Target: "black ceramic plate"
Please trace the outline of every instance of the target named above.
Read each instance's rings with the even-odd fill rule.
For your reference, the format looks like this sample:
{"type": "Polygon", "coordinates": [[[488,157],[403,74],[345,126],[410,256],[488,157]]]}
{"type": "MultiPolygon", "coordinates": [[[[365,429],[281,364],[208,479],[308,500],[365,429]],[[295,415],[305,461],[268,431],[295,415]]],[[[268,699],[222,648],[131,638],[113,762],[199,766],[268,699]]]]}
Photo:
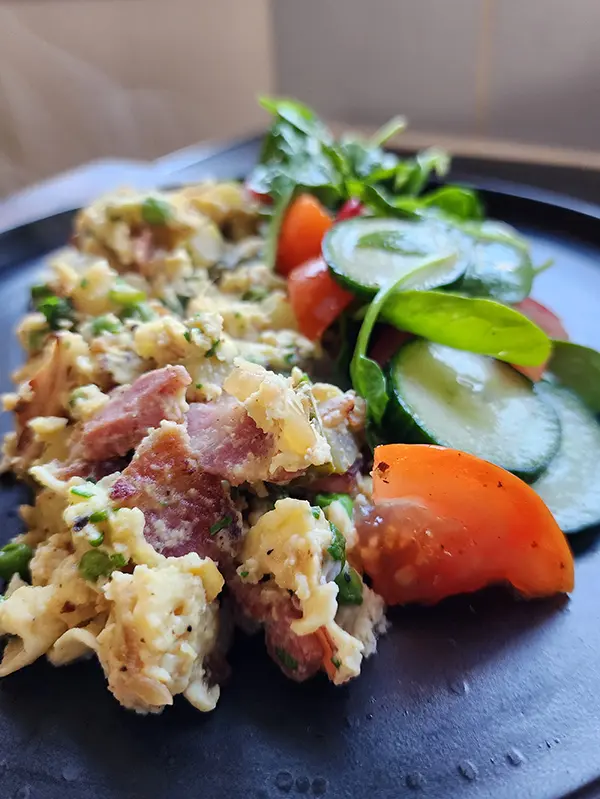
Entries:
{"type": "MultiPolygon", "coordinates": [[[[394,799],[405,797],[496,799],[552,799],[596,796],[600,788],[600,552],[591,536],[579,538],[574,598],[525,604],[500,591],[454,600],[433,609],[392,612],[392,631],[381,640],[379,655],[366,663],[360,680],[336,689],[320,678],[302,686],[286,681],[264,653],[260,640],[237,640],[232,656],[233,676],[215,712],[203,716],[182,700],[158,717],[140,717],[122,710],[106,689],[100,668],[91,662],[56,670],[43,661],[3,681],[0,691],[0,798],[43,799],[266,799],[287,796],[366,797],[394,799]]],[[[535,296],[551,305],[563,318],[575,341],[600,347],[600,208],[569,208],[569,201],[514,190],[482,192],[490,214],[513,223],[531,238],[537,262],[553,256],[557,265],[539,278],[535,296]]],[[[21,359],[11,331],[27,304],[27,291],[48,252],[67,240],[71,218],[67,213],[0,236],[0,277],[1,389],[9,388],[8,374],[21,359]]],[[[15,511],[24,492],[6,483],[0,493],[4,539],[19,529],[15,511]]],[[[230,168],[235,175],[247,168],[249,151],[230,168]]],[[[209,163],[209,171],[225,176],[228,162],[209,163]]],[[[203,177],[198,169],[177,178],[203,177]]],[[[11,424],[5,414],[3,431],[11,424]]]]}

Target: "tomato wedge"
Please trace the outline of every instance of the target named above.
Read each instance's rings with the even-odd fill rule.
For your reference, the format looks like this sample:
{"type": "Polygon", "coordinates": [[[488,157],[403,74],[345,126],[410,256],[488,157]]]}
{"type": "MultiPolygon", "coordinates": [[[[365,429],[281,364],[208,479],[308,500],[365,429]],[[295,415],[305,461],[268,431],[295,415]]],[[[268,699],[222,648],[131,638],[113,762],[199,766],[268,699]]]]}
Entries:
{"type": "Polygon", "coordinates": [[[318,339],[353,299],[353,295],[340,287],[330,275],[328,267],[322,258],[312,260],[293,270],[288,279],[288,290],[289,298],[301,332],[308,338],[312,340],[318,339]]]}
{"type": "Polygon", "coordinates": [[[276,263],[276,269],[280,274],[289,275],[292,270],[309,260],[320,256],[322,239],[333,223],[331,216],[318,200],[310,194],[301,194],[291,204],[283,220],[279,236],[276,263]]]}
{"type": "MultiPolygon", "coordinates": [[[[552,339],[569,341],[569,336],[559,317],[542,304],[530,298],[526,299],[515,305],[515,309],[519,311],[535,323],[552,339]]],[[[547,363],[536,367],[529,367],[514,365],[514,368],[526,376],[533,382],[537,382],[542,379],[547,363]]]]}
{"type": "Polygon", "coordinates": [[[373,475],[375,508],[358,525],[360,558],[364,569],[373,581],[373,588],[390,604],[419,603],[432,604],[452,595],[478,590],[488,585],[508,583],[524,596],[530,598],[572,591],[574,583],[574,560],[565,537],[548,509],[532,488],[511,474],[492,464],[465,453],[436,446],[393,444],[376,448],[373,475]]]}

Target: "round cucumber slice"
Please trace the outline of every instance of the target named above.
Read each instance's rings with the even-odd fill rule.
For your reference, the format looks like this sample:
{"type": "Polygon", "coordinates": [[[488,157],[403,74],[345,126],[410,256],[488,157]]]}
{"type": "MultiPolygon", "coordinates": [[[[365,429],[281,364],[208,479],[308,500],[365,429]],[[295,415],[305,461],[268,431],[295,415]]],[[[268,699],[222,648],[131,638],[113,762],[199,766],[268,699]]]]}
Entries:
{"type": "Polygon", "coordinates": [[[454,349],[421,339],[407,344],[394,357],[390,369],[390,378],[393,398],[388,418],[392,431],[404,441],[419,443],[432,443],[468,452],[498,465],[531,482],[544,471],[557,451],[560,443],[560,426],[556,411],[536,395],[530,382],[509,366],[486,356],[454,349]]]}
{"type": "Polygon", "coordinates": [[[558,415],[562,429],[561,443],[557,453],[546,471],[532,486],[548,506],[562,530],[568,534],[580,532],[600,523],[600,426],[595,417],[575,394],[563,387],[543,382],[537,389],[544,400],[550,403],[558,415]]]}
{"type": "Polygon", "coordinates": [[[437,271],[434,277],[418,288],[429,289],[454,283],[463,275],[467,264],[464,259],[459,259],[457,239],[442,222],[433,219],[411,220],[376,218],[356,218],[334,225],[326,235],[323,242],[323,255],[333,275],[337,281],[353,292],[367,297],[374,296],[382,286],[388,286],[414,271],[420,264],[429,259],[447,260],[447,268],[437,271]]]}

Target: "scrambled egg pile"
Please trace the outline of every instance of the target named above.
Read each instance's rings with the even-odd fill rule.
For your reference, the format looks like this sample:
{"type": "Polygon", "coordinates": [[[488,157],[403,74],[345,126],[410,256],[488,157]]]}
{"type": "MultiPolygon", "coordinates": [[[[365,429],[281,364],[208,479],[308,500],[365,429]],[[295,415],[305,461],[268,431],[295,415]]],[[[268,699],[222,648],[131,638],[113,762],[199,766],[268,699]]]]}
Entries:
{"type": "MultiPolygon", "coordinates": [[[[218,598],[226,584],[249,617],[273,631],[286,613],[286,640],[307,642],[312,634],[325,641],[321,666],[339,684],[359,674],[362,659],[375,651],[377,634],[385,629],[383,601],[365,586],[350,562],[356,537],[351,511],[334,497],[322,509],[312,504],[311,481],[346,473],[360,460],[359,423],[330,409],[348,402],[360,418],[360,403],[334,386],[310,381],[311,366],[321,355],[319,347],[300,334],[287,297],[285,281],[262,263],[263,241],[257,209],[238,183],[208,183],[172,192],[139,194],[125,190],[102,198],[77,215],[72,244],[52,257],[46,283],[32,288],[32,308],[16,331],[28,358],[14,376],[17,391],[4,397],[5,408],[15,413],[16,431],[5,438],[5,466],[35,488],[35,504],[20,509],[28,531],[15,542],[31,555],[27,570],[15,570],[0,604],[0,634],[7,636],[0,676],[16,671],[44,655],[57,667],[95,653],[118,702],[138,712],[159,712],[180,693],[202,712],[215,708],[219,695],[218,655],[222,653],[225,626],[218,598]],[[183,366],[190,381],[165,403],[163,415],[141,432],[146,450],[154,444],[149,428],[180,429],[179,446],[190,448],[183,467],[172,452],[175,489],[182,480],[182,500],[169,510],[160,490],[160,472],[143,471],[131,450],[92,460],[84,445],[90,423],[110,417],[127,439],[146,405],[126,405],[141,375],[175,365],[183,366]],[[223,473],[207,479],[213,493],[193,512],[197,486],[188,482],[207,466],[204,452],[184,430],[188,412],[219,408],[225,398],[243,424],[254,461],[264,457],[263,479],[243,482],[223,473]],[[152,543],[176,523],[186,551],[171,552],[152,543]],[[209,499],[215,496],[231,510],[209,525],[209,499]],[[125,502],[125,488],[136,493],[125,502]]],[[[368,482],[358,475],[351,499],[356,503],[368,501],[368,482]]],[[[294,677],[296,658],[286,652],[285,672],[294,677]]],[[[103,444],[109,450],[116,439],[112,433],[103,444]]]]}

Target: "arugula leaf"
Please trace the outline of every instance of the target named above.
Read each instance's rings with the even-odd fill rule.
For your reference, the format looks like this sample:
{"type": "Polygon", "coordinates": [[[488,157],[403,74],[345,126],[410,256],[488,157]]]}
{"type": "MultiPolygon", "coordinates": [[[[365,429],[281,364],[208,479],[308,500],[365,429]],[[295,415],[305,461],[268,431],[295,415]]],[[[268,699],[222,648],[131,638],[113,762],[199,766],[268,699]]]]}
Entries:
{"type": "Polygon", "coordinates": [[[454,348],[488,355],[504,361],[526,366],[536,366],[546,362],[551,350],[550,340],[542,330],[521,313],[493,300],[467,297],[440,291],[398,291],[388,298],[381,313],[383,319],[402,330],[454,348]]]}
{"type": "Polygon", "coordinates": [[[564,341],[553,341],[553,352],[549,366],[549,371],[564,385],[574,391],[593,413],[600,413],[600,353],[592,348],[564,341]]]}
{"type": "Polygon", "coordinates": [[[369,142],[372,148],[380,147],[384,144],[391,138],[406,129],[407,125],[407,121],[405,117],[401,116],[395,116],[376,131],[370,139],[369,142]]]}
{"type": "Polygon", "coordinates": [[[408,161],[408,169],[404,166],[398,170],[394,186],[396,192],[401,191],[414,196],[420,194],[427,184],[433,174],[439,179],[444,178],[449,171],[451,160],[447,152],[433,146],[417,154],[413,161],[408,161]]]}

